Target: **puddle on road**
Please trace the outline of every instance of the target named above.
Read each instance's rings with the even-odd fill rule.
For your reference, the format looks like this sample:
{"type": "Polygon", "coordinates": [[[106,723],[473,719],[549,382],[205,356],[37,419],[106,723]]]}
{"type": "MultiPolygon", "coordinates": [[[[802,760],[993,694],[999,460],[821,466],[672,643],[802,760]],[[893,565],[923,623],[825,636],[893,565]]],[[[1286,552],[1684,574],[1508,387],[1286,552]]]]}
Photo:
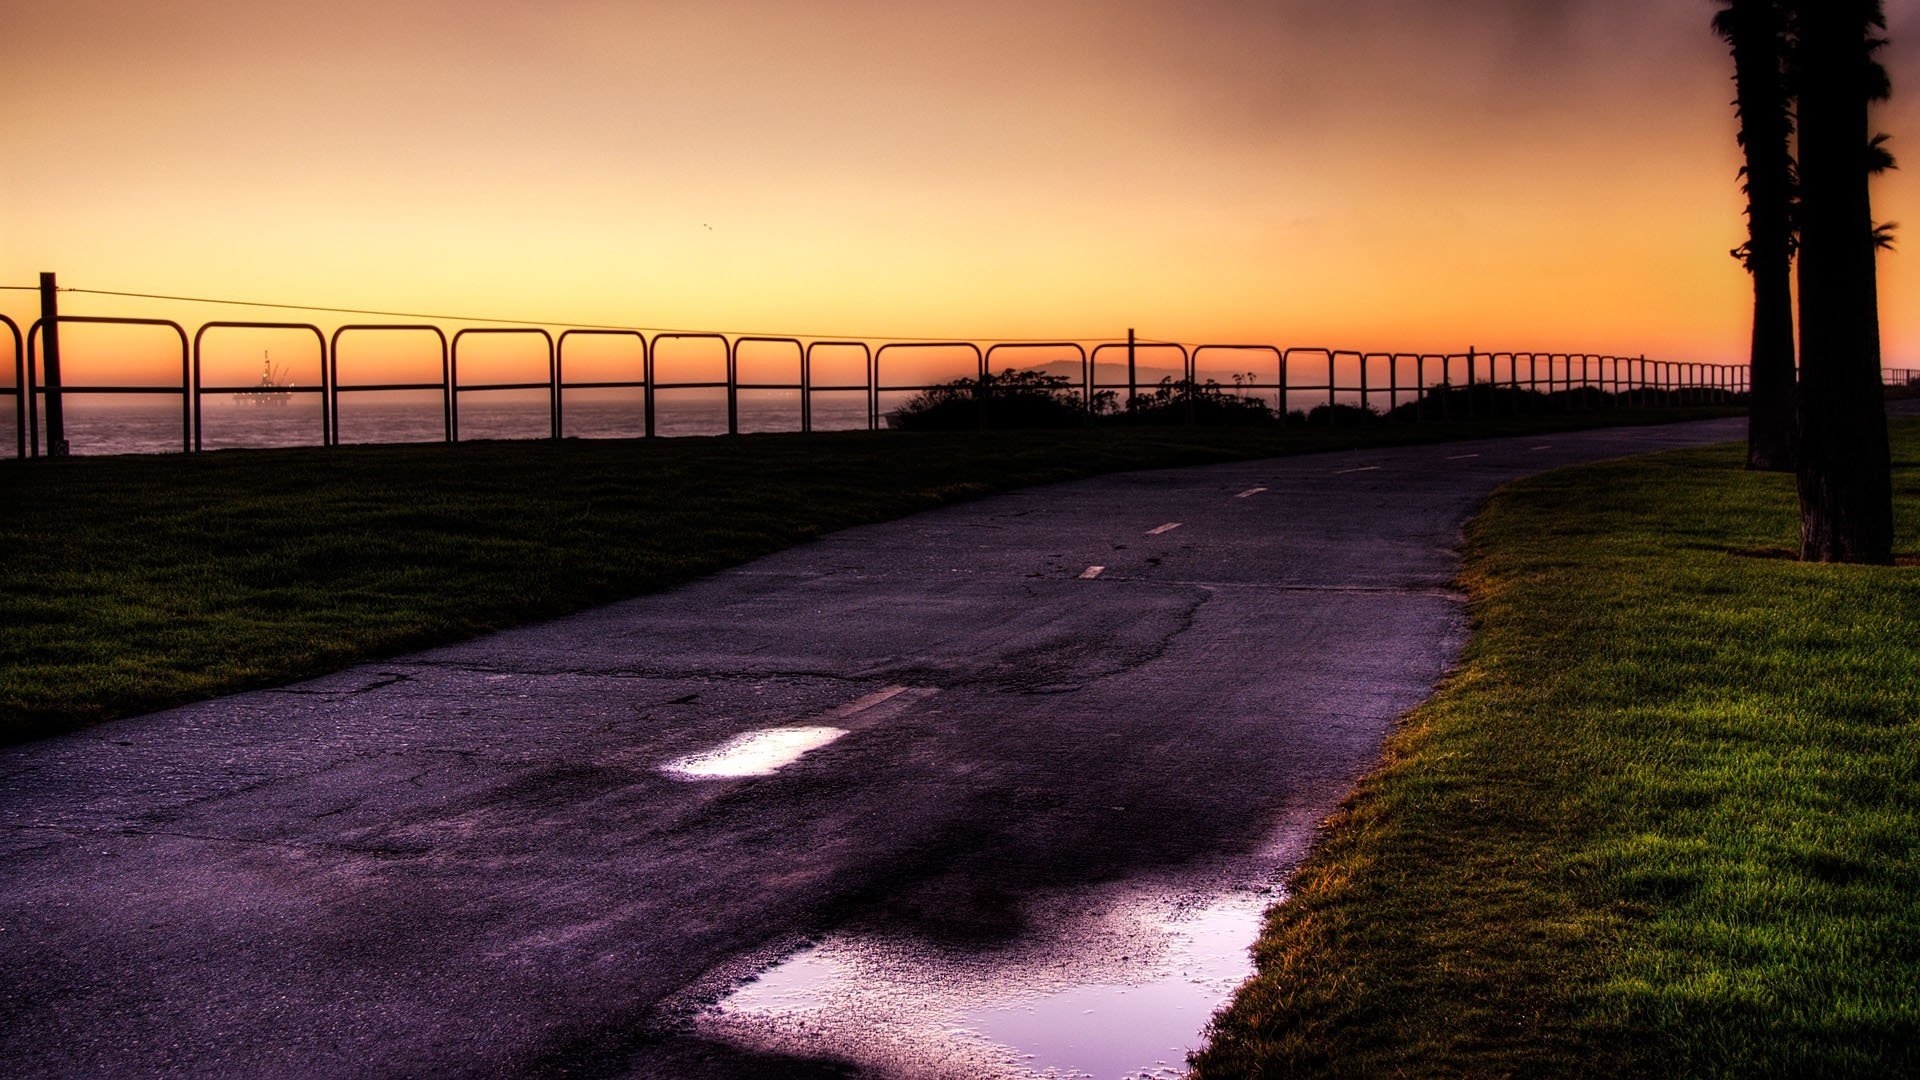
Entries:
{"type": "Polygon", "coordinates": [[[989,1038],[1031,1057],[1035,1066],[1095,1077],[1184,1076],[1186,1053],[1200,1046],[1200,1034],[1213,1014],[1254,971],[1249,950],[1258,935],[1264,903],[1230,897],[1167,929],[1175,940],[1167,969],[1145,984],[1114,983],[1077,986],[1028,1001],[977,1011],[969,1016],[970,1025],[989,1038]]]}
{"type": "Polygon", "coordinates": [[[847,733],[845,729],[820,726],[765,729],[740,735],[711,750],[677,759],[660,767],[662,772],[676,777],[696,779],[739,778],[771,775],[808,753],[829,744],[847,733]]]}
{"type": "Polygon", "coordinates": [[[1134,892],[1055,950],[1009,958],[954,956],[928,948],[836,936],[794,954],[735,991],[696,1021],[703,1032],[772,1052],[844,1058],[882,1075],[1025,1078],[1170,1078],[1184,1075],[1186,1054],[1199,1046],[1206,1022],[1253,970],[1249,950],[1258,933],[1263,910],[1277,899],[1272,890],[1238,890],[1197,903],[1169,893],[1134,892]]]}

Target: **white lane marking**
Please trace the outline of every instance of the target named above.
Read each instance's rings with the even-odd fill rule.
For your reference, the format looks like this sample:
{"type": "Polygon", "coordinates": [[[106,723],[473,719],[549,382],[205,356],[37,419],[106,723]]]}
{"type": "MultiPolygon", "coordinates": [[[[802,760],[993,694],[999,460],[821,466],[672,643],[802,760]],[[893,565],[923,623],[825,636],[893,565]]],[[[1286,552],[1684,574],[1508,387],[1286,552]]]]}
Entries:
{"type": "Polygon", "coordinates": [[[902,685],[895,685],[870,693],[822,714],[820,719],[830,719],[843,720],[864,712],[906,693],[912,688],[902,685]]]}
{"type": "Polygon", "coordinates": [[[711,750],[681,758],[661,766],[661,771],[670,775],[690,779],[739,778],[771,775],[808,753],[829,744],[848,733],[844,729],[823,726],[766,729],[742,734],[711,750]]]}
{"type": "Polygon", "coordinates": [[[1239,493],[1234,497],[1237,499],[1246,499],[1251,497],[1268,491],[1268,487],[1255,487],[1239,493]]]}
{"type": "Polygon", "coordinates": [[[1332,475],[1344,475],[1375,471],[1379,471],[1384,467],[1378,466],[1369,466],[1335,471],[1332,475]]]}
{"type": "Polygon", "coordinates": [[[1092,565],[1079,575],[1079,579],[1084,580],[1092,580],[1098,578],[1104,571],[1107,567],[1099,565],[1092,565]]]}
{"type": "Polygon", "coordinates": [[[1454,455],[1446,458],[1449,461],[1458,461],[1478,458],[1482,455],[1475,452],[1471,454],[1454,455]]]}
{"type": "Polygon", "coordinates": [[[1147,531],[1146,535],[1151,536],[1161,535],[1172,531],[1181,527],[1183,523],[1177,522],[1170,522],[1147,531]]]}
{"type": "MultiPolygon", "coordinates": [[[[700,780],[767,776],[849,733],[846,728],[817,723],[776,727],[742,733],[709,750],[682,757],[658,767],[661,773],[680,779],[700,780]]],[[[813,720],[846,722],[871,712],[870,720],[898,711],[935,694],[933,690],[894,684],[817,715],[813,720]],[[890,702],[896,703],[888,708],[880,708],[890,702]]]]}
{"type": "Polygon", "coordinates": [[[1554,447],[1550,445],[1540,445],[1529,448],[1533,451],[1539,451],[1550,450],[1554,447]]]}

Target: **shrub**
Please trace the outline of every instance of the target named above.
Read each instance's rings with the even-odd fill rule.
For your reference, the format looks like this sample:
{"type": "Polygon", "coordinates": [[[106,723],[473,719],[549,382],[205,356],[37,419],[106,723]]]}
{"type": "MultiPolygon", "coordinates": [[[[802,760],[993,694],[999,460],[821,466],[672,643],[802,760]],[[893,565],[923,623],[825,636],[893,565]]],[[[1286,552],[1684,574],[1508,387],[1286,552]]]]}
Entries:
{"type": "Polygon", "coordinates": [[[1232,393],[1215,381],[1196,384],[1190,380],[1176,381],[1167,376],[1152,392],[1138,394],[1129,399],[1125,412],[1116,414],[1115,419],[1129,423],[1156,424],[1183,424],[1189,422],[1212,426],[1256,426],[1278,423],[1278,413],[1262,399],[1232,393]]]}
{"type": "Polygon", "coordinates": [[[960,379],[920,392],[886,417],[890,428],[923,431],[992,428],[1057,428],[1086,424],[1087,416],[1069,378],[1032,371],[1008,369],[999,375],[960,379]]]}

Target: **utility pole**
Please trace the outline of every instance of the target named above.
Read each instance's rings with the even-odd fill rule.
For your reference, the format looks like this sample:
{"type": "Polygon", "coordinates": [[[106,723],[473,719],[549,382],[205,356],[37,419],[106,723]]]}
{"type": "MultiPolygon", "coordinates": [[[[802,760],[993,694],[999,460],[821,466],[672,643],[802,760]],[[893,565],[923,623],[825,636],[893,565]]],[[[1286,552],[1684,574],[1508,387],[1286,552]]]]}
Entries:
{"type": "Polygon", "coordinates": [[[64,432],[64,417],[61,384],[59,322],[56,275],[52,272],[42,272],[39,279],[45,392],[46,398],[46,425],[48,453],[52,457],[65,457],[69,451],[64,432]]]}

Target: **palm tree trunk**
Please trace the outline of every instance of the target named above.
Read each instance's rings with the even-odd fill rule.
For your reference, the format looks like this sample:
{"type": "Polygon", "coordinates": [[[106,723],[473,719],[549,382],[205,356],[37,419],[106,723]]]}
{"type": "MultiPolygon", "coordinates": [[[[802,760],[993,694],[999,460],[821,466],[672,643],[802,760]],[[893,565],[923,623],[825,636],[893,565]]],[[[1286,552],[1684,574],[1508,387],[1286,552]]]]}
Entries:
{"type": "Polygon", "coordinates": [[[1752,268],[1755,297],[1750,366],[1748,469],[1787,472],[1795,468],[1797,371],[1791,281],[1791,255],[1782,255],[1775,265],[1762,265],[1762,259],[1755,255],[1752,268]]]}
{"type": "Polygon", "coordinates": [[[1754,282],[1754,315],[1751,340],[1748,468],[1789,472],[1793,468],[1795,432],[1795,351],[1792,294],[1794,169],[1789,144],[1793,132],[1785,70],[1787,19],[1781,0],[1723,0],[1713,28],[1730,44],[1735,67],[1736,100],[1747,197],[1748,241],[1738,252],[1754,282]]]}
{"type": "Polygon", "coordinates": [[[1801,382],[1797,479],[1801,506],[1802,560],[1880,563],[1892,562],[1892,503],[1888,436],[1879,369],[1875,251],[1869,194],[1869,105],[1873,93],[1872,27],[1883,22],[1879,0],[1803,0],[1799,5],[1801,83],[1799,93],[1801,382]]]}

